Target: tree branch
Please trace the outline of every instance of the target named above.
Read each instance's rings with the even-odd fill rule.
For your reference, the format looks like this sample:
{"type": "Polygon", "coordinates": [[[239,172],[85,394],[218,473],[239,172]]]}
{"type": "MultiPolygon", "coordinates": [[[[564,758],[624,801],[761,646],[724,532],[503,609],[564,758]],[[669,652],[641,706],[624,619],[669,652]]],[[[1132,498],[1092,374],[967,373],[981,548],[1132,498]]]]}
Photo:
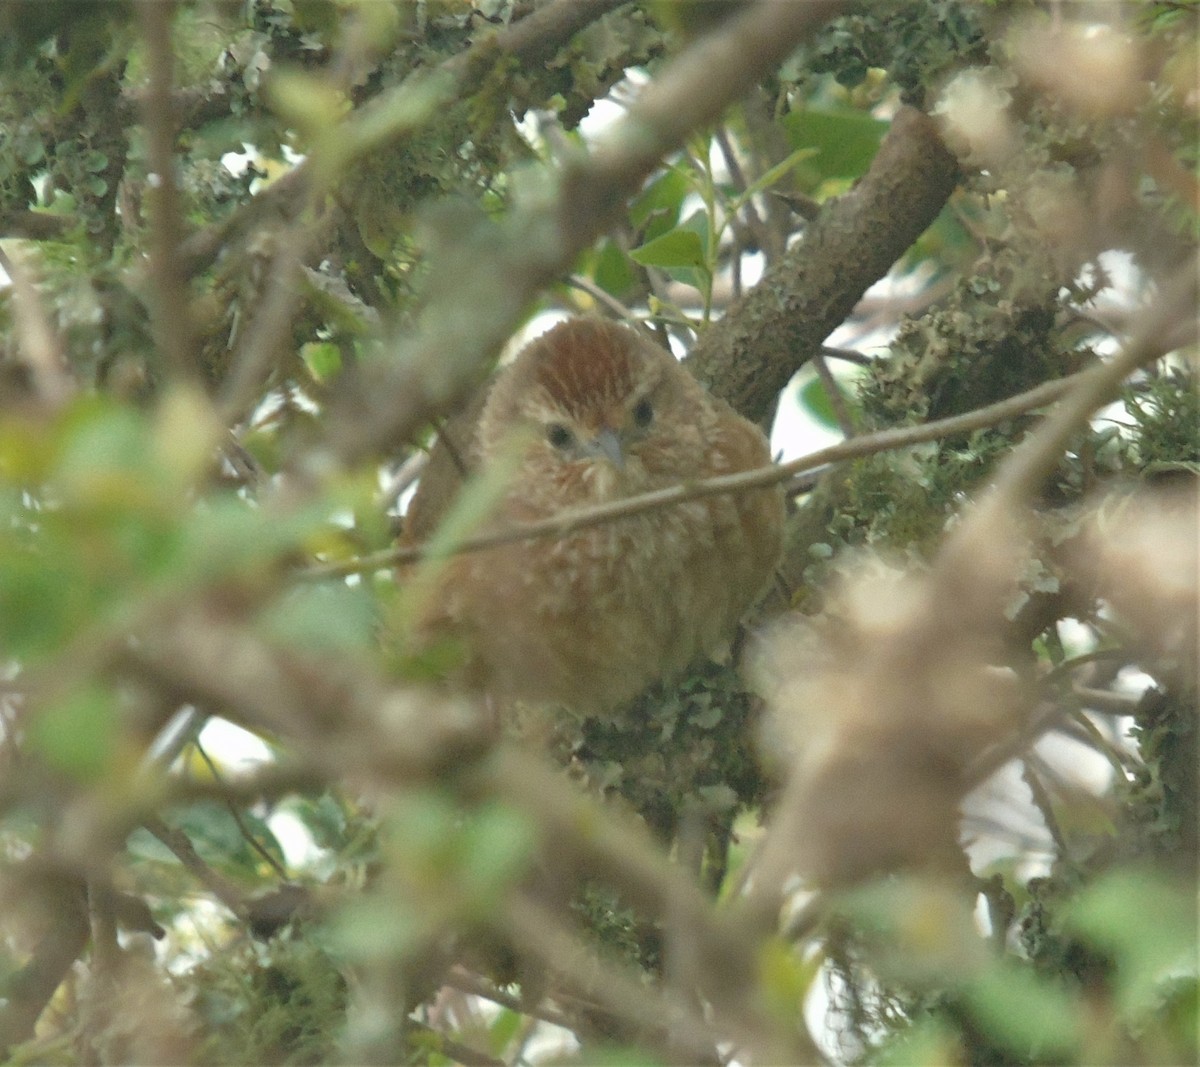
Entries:
{"type": "Polygon", "coordinates": [[[828,335],[848,317],[866,290],[879,280],[934,220],[958,182],[959,170],[955,157],[944,146],[932,120],[912,107],[899,110],[867,173],[851,191],[829,204],[799,242],[720,320],[702,333],[686,361],[692,372],[746,417],[762,422],[771,416],[780,392],[797,369],[817,352],[828,335]]]}
{"type": "Polygon", "coordinates": [[[147,154],[151,180],[147,194],[154,206],[150,251],[150,277],[155,341],[173,373],[182,379],[195,378],[199,371],[198,349],[188,290],[188,281],[179,252],[183,241],[182,211],[175,171],[175,121],[172,91],[173,72],[171,26],[175,5],[172,1],[138,5],[146,46],[148,84],[143,101],[143,124],[146,132],[147,154]]]}
{"type": "MultiPolygon", "coordinates": [[[[445,106],[477,86],[488,67],[506,56],[525,63],[539,63],[552,56],[572,35],[629,0],[557,0],[498,32],[483,37],[469,49],[446,60],[433,71],[420,70],[360,108],[344,127],[344,140],[355,148],[343,163],[409,131],[410,125],[405,119],[414,95],[433,92],[435,106],[445,106]]],[[[207,268],[230,242],[268,218],[293,219],[303,206],[314,165],[306,160],[278,179],[229,218],[195,234],[184,243],[181,257],[190,276],[207,268]]]]}
{"type": "MultiPolygon", "coordinates": [[[[926,424],[897,427],[843,441],[790,462],[668,487],[587,508],[574,509],[541,521],[503,529],[463,540],[455,547],[456,552],[476,551],[516,541],[563,536],[572,532],[706,496],[743,492],[788,481],[797,475],[833,464],[986,428],[1049,404],[1060,397],[1081,377],[1076,375],[1047,383],[983,408],[926,424]]],[[[334,563],[312,565],[301,572],[304,578],[321,579],[371,571],[418,561],[426,553],[425,545],[413,545],[334,563]]]]}
{"type": "Polygon", "coordinates": [[[624,118],[590,155],[570,163],[551,199],[530,204],[505,223],[494,223],[482,216],[463,220],[461,211],[443,218],[448,231],[442,253],[431,262],[427,304],[414,332],[353,382],[347,377],[331,418],[331,441],[339,458],[349,464],[408,441],[427,420],[465,397],[485,363],[508,340],[529,300],[543,287],[568,272],[576,256],[611,225],[625,200],[636,192],[664,155],[680,147],[690,132],[717,119],[725,108],[778,66],[798,43],[843,5],[835,0],[816,0],[806,3],[755,3],[717,31],[695,42],[648,85],[624,118]],[[463,315],[463,301],[487,293],[489,300],[463,315]]]}

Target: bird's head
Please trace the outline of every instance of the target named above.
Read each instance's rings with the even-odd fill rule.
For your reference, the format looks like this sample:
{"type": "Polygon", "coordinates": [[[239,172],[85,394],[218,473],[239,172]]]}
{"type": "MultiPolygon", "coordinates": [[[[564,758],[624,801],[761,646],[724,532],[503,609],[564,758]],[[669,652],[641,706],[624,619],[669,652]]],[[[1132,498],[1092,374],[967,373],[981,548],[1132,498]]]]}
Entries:
{"type": "Polygon", "coordinates": [[[705,404],[706,395],[669,353],[628,328],[599,320],[577,319],[559,325],[527,346],[496,382],[481,419],[480,440],[484,457],[500,446],[501,439],[515,432],[525,435],[524,474],[557,498],[549,503],[565,506],[618,498],[675,480],[680,460],[686,457],[689,438],[695,434],[694,420],[681,416],[686,405],[705,404]]]}

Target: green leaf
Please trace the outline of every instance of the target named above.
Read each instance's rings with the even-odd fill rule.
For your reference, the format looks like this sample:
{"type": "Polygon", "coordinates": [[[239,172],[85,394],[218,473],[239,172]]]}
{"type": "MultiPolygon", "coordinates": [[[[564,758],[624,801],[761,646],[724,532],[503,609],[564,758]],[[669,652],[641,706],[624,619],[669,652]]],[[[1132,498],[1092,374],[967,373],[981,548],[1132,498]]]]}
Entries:
{"type": "Polygon", "coordinates": [[[132,410],[89,398],[75,404],[68,413],[63,424],[64,433],[57,466],[57,474],[60,487],[80,502],[89,505],[111,501],[114,491],[118,497],[144,500],[148,491],[143,475],[149,473],[149,449],[146,420],[132,410]]]}
{"type": "Polygon", "coordinates": [[[818,953],[807,957],[779,939],[771,938],[763,943],[757,952],[760,996],[768,1013],[777,1020],[790,1023],[800,1012],[814,981],[820,973],[824,958],[818,953]]]}
{"type": "Polygon", "coordinates": [[[690,190],[690,183],[687,175],[680,169],[671,167],[649,184],[646,188],[630,205],[630,219],[635,228],[646,230],[643,238],[647,241],[666,232],[676,225],[680,216],[684,199],[690,190]]]}
{"type": "Polygon", "coordinates": [[[831,404],[823,382],[818,378],[814,378],[801,388],[799,397],[802,406],[806,411],[816,422],[825,427],[834,430],[839,430],[840,426],[831,404]]]}
{"type": "Polygon", "coordinates": [[[607,240],[602,243],[592,268],[592,277],[595,283],[606,292],[620,299],[632,288],[636,280],[625,253],[615,242],[607,240]]]}
{"type": "Polygon", "coordinates": [[[806,157],[804,170],[814,185],[831,178],[857,178],[866,172],[888,127],[885,123],[859,111],[807,109],[791,113],[783,119],[791,144],[798,149],[816,150],[810,159],[806,157]]]}
{"type": "Polygon", "coordinates": [[[273,70],[268,85],[268,100],[273,109],[289,124],[311,136],[333,128],[349,107],[344,94],[326,77],[300,70],[280,67],[273,70]]]}
{"type": "Polygon", "coordinates": [[[338,346],[331,342],[307,342],[301,348],[301,357],[315,379],[320,382],[326,382],[340,371],[342,366],[341,352],[338,346]]]}
{"type": "Polygon", "coordinates": [[[731,212],[739,210],[743,204],[753,196],[773,186],[802,161],[818,154],[820,149],[813,147],[802,147],[795,150],[779,163],[770,168],[744,190],[734,201],[731,207],[731,212]]]}
{"type": "Polygon", "coordinates": [[[704,244],[699,234],[689,229],[676,228],[632,250],[629,256],[640,265],[664,268],[681,268],[706,269],[704,244]]]}
{"type": "Polygon", "coordinates": [[[204,802],[193,804],[174,812],[171,818],[177,828],[187,836],[198,854],[210,864],[227,873],[235,873],[250,878],[260,877],[265,861],[247,839],[246,832],[278,859],[282,859],[282,850],[272,832],[261,818],[248,811],[241,811],[240,816],[246,833],[223,804],[204,802]]]}
{"type": "Polygon", "coordinates": [[[494,1055],[502,1055],[512,1040],[517,1037],[524,1023],[524,1017],[519,1013],[507,1008],[501,1008],[496,1017],[489,1027],[489,1045],[494,1055]]]}

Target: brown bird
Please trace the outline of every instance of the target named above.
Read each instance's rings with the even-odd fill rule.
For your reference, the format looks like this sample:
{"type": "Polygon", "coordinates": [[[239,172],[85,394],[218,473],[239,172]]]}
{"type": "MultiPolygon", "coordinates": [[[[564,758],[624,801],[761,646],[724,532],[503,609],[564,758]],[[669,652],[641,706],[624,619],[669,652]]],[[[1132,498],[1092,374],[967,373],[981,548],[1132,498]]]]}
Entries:
{"type": "MultiPolygon", "coordinates": [[[[699,654],[713,651],[732,636],[740,617],[765,589],[781,551],[783,492],[773,488],[696,499],[547,539],[511,543],[452,558],[420,623],[425,638],[452,635],[461,640],[466,656],[461,682],[500,701],[563,705],[580,714],[611,714],[657,679],[679,674],[699,654]]],[[[495,528],[542,519],[564,511],[699,479],[760,467],[771,461],[762,431],[702,388],[671,354],[629,328],[596,319],[576,319],[560,324],[530,344],[496,376],[461,459],[465,467],[484,467],[515,447],[520,450],[517,469],[490,523],[495,528]]],[[[462,480],[444,444],[433,456],[406,517],[406,539],[415,542],[428,535],[462,480]]]]}

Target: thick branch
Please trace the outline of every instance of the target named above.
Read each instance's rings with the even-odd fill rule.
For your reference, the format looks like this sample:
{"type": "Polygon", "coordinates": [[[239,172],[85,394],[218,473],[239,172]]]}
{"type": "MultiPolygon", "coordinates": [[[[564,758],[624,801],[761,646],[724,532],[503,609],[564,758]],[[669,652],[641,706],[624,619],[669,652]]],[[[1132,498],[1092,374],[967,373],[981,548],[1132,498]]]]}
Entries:
{"type": "Polygon", "coordinates": [[[899,111],[868,172],[852,190],[829,205],[806,231],[805,235],[724,318],[702,333],[687,362],[692,372],[745,416],[761,422],[771,415],[780,392],[797,369],[817,352],[828,335],[847,317],[867,289],[882,277],[936,217],[956,185],[959,174],[957,161],[944,146],[931,119],[907,106],[899,111]]]}
{"type": "Polygon", "coordinates": [[[568,272],[576,256],[609,227],[628,196],[634,194],[663,157],[681,146],[689,133],[718,119],[722,111],[781,63],[794,47],[842,5],[834,0],[816,0],[806,3],[756,3],[721,29],[696,42],[650,83],[624,119],[588,158],[582,158],[567,170],[554,197],[543,205],[532,204],[505,224],[450,218],[443,252],[432,265],[427,308],[413,336],[398,344],[390,359],[346,389],[331,421],[332,440],[339,457],[347,463],[393,448],[411,438],[425,421],[467,395],[485,361],[507,341],[531,298],[543,287],[568,272]],[[464,314],[465,303],[488,296],[464,314]]]}
{"type": "Polygon", "coordinates": [[[198,369],[197,344],[189,300],[188,283],[179,254],[183,238],[182,210],[175,170],[175,118],[172,92],[173,62],[171,24],[174,13],[174,3],[143,4],[140,9],[146,46],[148,85],[143,102],[143,121],[152,180],[148,194],[154,208],[150,252],[150,285],[153,296],[153,324],[156,343],[175,375],[186,378],[195,376],[198,369]]]}
{"type": "Polygon", "coordinates": [[[3,989],[5,1003],[0,1012],[0,1057],[6,1057],[11,1046],[26,1041],[32,1036],[38,1018],[73,964],[86,947],[90,932],[85,900],[85,889],[82,882],[65,879],[45,887],[45,900],[54,917],[36,946],[29,961],[9,978],[3,989]]]}
{"type": "MultiPolygon", "coordinates": [[[[378,146],[379,139],[403,134],[409,127],[405,121],[389,121],[389,114],[405,115],[411,94],[434,90],[439,104],[446,105],[478,84],[484,69],[505,55],[524,63],[539,63],[550,57],[577,32],[628,0],[560,0],[537,10],[506,29],[486,37],[432,71],[420,70],[399,85],[363,106],[346,125],[346,142],[355,144],[360,152],[378,146]],[[361,134],[370,129],[370,138],[361,134]]],[[[305,161],[235,212],[230,218],[191,236],[182,249],[187,271],[193,275],[207,268],[230,241],[245,233],[266,218],[292,219],[304,204],[312,165],[305,161]]]]}

